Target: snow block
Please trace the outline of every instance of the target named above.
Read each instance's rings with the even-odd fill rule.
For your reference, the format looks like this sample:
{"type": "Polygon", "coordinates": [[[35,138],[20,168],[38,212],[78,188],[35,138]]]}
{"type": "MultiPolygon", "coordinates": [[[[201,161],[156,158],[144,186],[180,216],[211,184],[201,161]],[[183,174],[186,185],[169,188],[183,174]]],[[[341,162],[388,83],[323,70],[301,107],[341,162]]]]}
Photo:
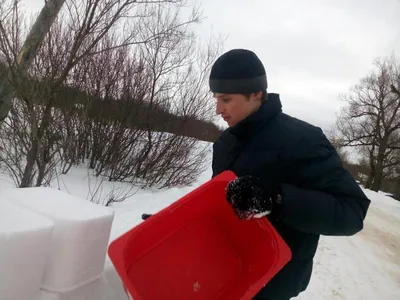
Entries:
{"type": "Polygon", "coordinates": [[[39,188],[12,189],[2,192],[3,196],[24,207],[43,215],[52,220],[55,224],[52,241],[51,250],[44,275],[41,288],[49,291],[62,293],[71,291],[89,283],[100,277],[103,272],[114,214],[113,210],[52,188],[37,187],[39,188]]]}
{"type": "Polygon", "coordinates": [[[0,202],[0,300],[29,300],[36,299],[39,293],[42,280],[51,243],[51,239],[54,226],[53,222],[42,216],[3,199],[0,202]]]}

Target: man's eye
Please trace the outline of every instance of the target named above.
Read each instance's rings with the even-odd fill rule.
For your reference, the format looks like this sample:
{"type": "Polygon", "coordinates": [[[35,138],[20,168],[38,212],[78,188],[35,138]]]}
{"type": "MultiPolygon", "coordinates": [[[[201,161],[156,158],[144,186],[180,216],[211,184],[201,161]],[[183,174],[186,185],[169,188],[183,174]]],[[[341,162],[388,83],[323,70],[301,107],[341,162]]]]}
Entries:
{"type": "Polygon", "coordinates": [[[232,99],[229,98],[225,98],[221,100],[225,103],[227,103],[232,99]]]}

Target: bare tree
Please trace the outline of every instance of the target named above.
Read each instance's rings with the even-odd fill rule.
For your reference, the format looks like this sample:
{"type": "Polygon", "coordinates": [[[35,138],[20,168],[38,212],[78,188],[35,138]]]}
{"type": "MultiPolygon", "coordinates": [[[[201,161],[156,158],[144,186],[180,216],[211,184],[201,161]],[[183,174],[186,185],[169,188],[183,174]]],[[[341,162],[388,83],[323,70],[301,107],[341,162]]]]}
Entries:
{"type": "MultiPolygon", "coordinates": [[[[17,92],[17,98],[22,99],[25,113],[22,117],[28,117],[29,133],[29,141],[26,146],[22,176],[19,182],[20,187],[31,186],[36,176],[36,185],[40,185],[45,176],[45,172],[52,163],[50,152],[59,153],[65,158],[69,157],[69,162],[64,159],[65,166],[64,173],[70,165],[77,162],[77,157],[67,148],[60,151],[60,147],[66,144],[64,137],[70,140],[75,136],[73,132],[75,128],[61,128],[62,120],[70,126],[77,109],[73,107],[65,108],[66,101],[57,102],[66,87],[74,83],[76,85],[77,79],[88,82],[93,79],[87,68],[89,59],[105,53],[109,55],[112,51],[136,45],[144,45],[153,41],[164,35],[171,36],[177,29],[193,22],[172,23],[173,27],[161,27],[140,39],[138,24],[148,19],[154,19],[154,9],[158,7],[165,9],[171,5],[178,7],[185,5],[184,1],[176,0],[152,0],[148,1],[130,0],[88,0],[84,1],[68,0],[65,7],[61,12],[47,36],[34,61],[32,66],[24,80],[19,77],[11,83],[17,92]],[[30,86],[40,87],[41,93],[29,93],[30,86]],[[114,42],[107,44],[107,37],[112,37],[114,42]],[[97,46],[103,43],[103,47],[97,46]]],[[[17,54],[20,48],[21,38],[27,30],[23,29],[23,17],[19,14],[18,2],[2,15],[2,29],[0,33],[0,46],[1,58],[7,68],[13,68],[17,63],[17,54]]],[[[106,90],[101,91],[99,97],[107,100],[109,96],[106,90]]],[[[81,88],[88,90],[88,84],[81,84],[81,88]]],[[[118,96],[113,93],[112,97],[118,96]]],[[[87,143],[85,149],[89,148],[87,143]]]]}
{"type": "Polygon", "coordinates": [[[155,36],[155,32],[170,28],[166,34],[159,35],[147,43],[138,45],[135,49],[136,56],[130,61],[136,63],[124,63],[127,69],[116,73],[129,76],[123,76],[123,81],[120,86],[124,87],[117,107],[126,108],[115,113],[116,118],[108,118],[108,122],[96,122],[94,126],[101,128],[92,137],[99,144],[92,149],[101,149],[96,157],[91,160],[91,167],[96,169],[96,174],[106,176],[111,180],[128,180],[146,186],[166,187],[191,183],[204,168],[207,162],[205,158],[208,148],[195,139],[185,136],[187,122],[193,119],[209,118],[209,105],[206,100],[209,94],[207,88],[207,68],[218,54],[219,43],[210,43],[203,49],[199,49],[198,42],[189,27],[191,23],[197,22],[197,15],[193,14],[187,22],[179,21],[179,12],[153,7],[151,13],[155,18],[143,20],[139,25],[139,40],[149,40],[147,36],[155,36]],[[133,119],[136,126],[128,128],[124,121],[133,119]],[[139,110],[135,109],[138,100],[141,105],[139,110]]]}
{"type": "MultiPolygon", "coordinates": [[[[160,28],[168,27],[173,28],[168,35],[159,36],[150,43],[139,46],[139,51],[151,76],[151,89],[145,100],[149,105],[146,114],[146,143],[139,157],[137,167],[137,178],[146,178],[150,185],[156,184],[161,186],[184,185],[189,183],[204,169],[207,147],[200,149],[197,140],[187,137],[186,132],[189,121],[196,119],[210,119],[210,105],[207,78],[209,67],[219,53],[219,41],[214,39],[202,49],[192,30],[189,30],[189,21],[183,26],[179,26],[179,14],[158,8],[154,11],[157,16],[155,22],[143,22],[140,32],[145,36],[160,28]],[[178,121],[160,117],[156,119],[151,117],[152,112],[155,107],[162,109],[179,117],[178,121]],[[167,131],[176,133],[171,135],[167,131]]],[[[191,17],[191,23],[199,19],[195,10],[191,17]]]]}
{"type": "Polygon", "coordinates": [[[30,31],[21,49],[19,49],[19,43],[14,43],[20,36],[19,10],[18,9],[20,0],[11,1],[3,0],[0,3],[0,41],[5,52],[13,55],[4,55],[8,62],[8,68],[4,72],[2,78],[0,78],[0,122],[4,121],[8,114],[11,106],[14,90],[9,80],[14,82],[22,81],[25,75],[37,53],[39,47],[54,21],[65,1],[66,0],[53,0],[45,1],[45,4],[30,31]],[[11,33],[12,40],[6,38],[11,34],[6,29],[15,29],[11,33]],[[12,24],[4,25],[11,20],[12,24]],[[15,54],[19,51],[18,56],[15,54]],[[11,13],[11,19],[9,16],[11,13]]]}
{"type": "Polygon", "coordinates": [[[393,55],[392,57],[383,59],[378,59],[374,62],[375,68],[370,74],[362,79],[358,84],[353,87],[348,95],[343,96],[343,100],[349,105],[344,107],[337,121],[337,128],[340,135],[340,145],[348,147],[356,147],[369,157],[370,171],[367,187],[375,191],[379,190],[387,168],[393,165],[392,153],[396,150],[400,149],[400,141],[399,137],[400,125],[400,96],[397,92],[400,87],[400,66],[393,55]]]}

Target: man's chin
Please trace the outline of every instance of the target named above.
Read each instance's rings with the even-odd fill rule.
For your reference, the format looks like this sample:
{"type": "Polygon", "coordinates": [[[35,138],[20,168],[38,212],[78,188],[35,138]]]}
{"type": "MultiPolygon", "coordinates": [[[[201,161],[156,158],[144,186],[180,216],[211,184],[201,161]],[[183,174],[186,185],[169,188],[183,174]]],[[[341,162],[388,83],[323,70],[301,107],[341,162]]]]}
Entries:
{"type": "Polygon", "coordinates": [[[229,127],[233,127],[235,125],[234,122],[231,121],[231,119],[229,119],[225,120],[225,121],[228,126],[229,127]]]}

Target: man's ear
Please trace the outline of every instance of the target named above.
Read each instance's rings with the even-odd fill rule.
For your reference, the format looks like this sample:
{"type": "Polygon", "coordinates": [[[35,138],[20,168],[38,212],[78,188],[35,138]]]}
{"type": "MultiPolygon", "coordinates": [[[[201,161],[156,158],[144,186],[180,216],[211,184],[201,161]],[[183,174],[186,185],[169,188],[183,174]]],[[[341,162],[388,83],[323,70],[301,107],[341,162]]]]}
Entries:
{"type": "Polygon", "coordinates": [[[254,93],[251,94],[254,99],[259,100],[261,101],[262,99],[263,93],[261,90],[260,92],[254,93]]]}

